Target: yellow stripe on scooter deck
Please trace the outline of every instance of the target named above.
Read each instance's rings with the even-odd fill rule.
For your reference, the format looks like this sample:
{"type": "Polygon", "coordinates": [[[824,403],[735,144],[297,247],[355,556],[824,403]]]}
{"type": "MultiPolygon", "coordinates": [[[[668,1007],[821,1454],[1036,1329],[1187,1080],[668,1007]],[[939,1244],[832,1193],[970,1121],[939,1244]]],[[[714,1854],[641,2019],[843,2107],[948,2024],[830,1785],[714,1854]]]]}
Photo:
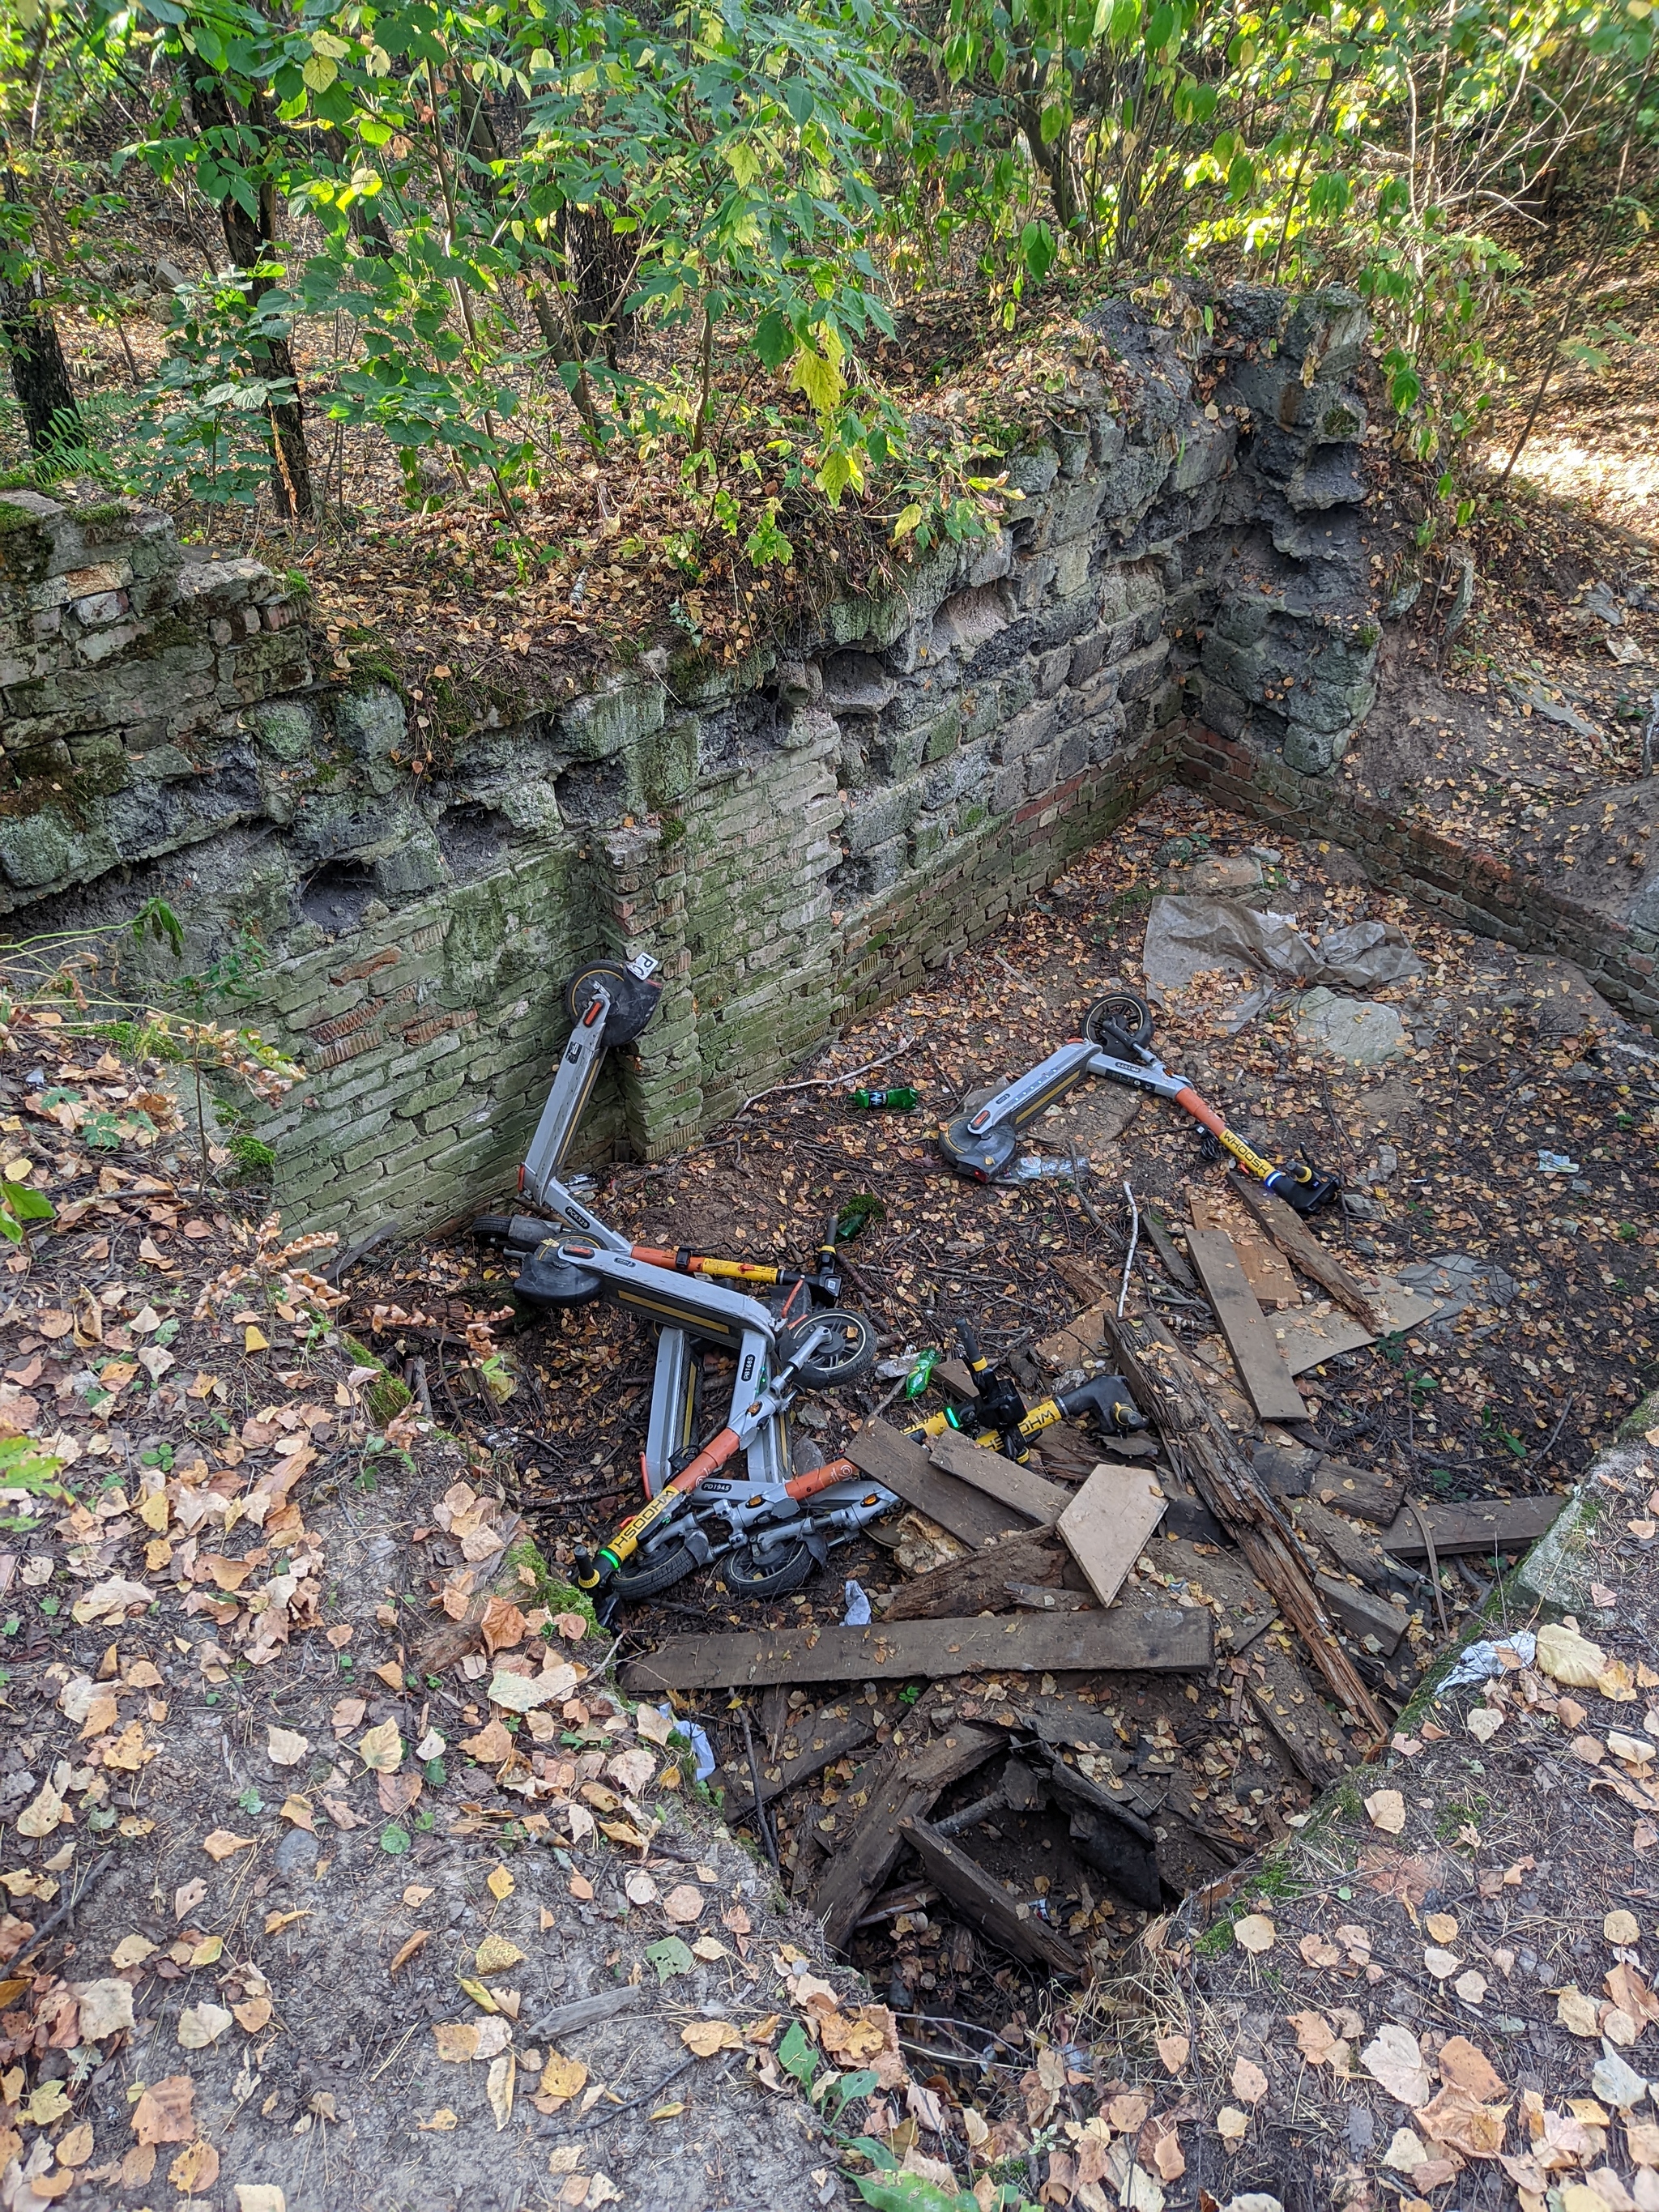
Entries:
{"type": "Polygon", "coordinates": [[[1119,1603],[1108,1611],[919,1621],[862,1627],[830,1626],[785,1632],[697,1634],[665,1639],[651,1656],[633,1662],[623,1669],[623,1688],[631,1697],[657,1694],[665,1689],[872,1680],[939,1679],[975,1671],[1202,1671],[1212,1663],[1212,1618],[1203,1608],[1119,1603]]]}

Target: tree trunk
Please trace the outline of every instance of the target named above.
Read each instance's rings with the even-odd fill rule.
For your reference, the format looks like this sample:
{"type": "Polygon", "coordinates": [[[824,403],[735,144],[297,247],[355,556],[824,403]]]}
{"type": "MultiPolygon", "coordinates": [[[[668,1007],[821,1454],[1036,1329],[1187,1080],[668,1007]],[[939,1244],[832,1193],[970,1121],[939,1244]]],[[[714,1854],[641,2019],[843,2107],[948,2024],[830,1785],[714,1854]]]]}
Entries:
{"type": "MultiPolygon", "coordinates": [[[[269,379],[290,382],[295,388],[289,399],[268,404],[272,457],[272,488],[277,511],[283,518],[311,519],[314,507],[297,373],[289,341],[283,334],[249,340],[249,354],[269,379]]],[[[268,185],[261,188],[258,221],[228,195],[219,209],[228,252],[235,269],[252,273],[276,240],[274,197],[268,185]]],[[[191,100],[199,125],[237,131],[240,121],[224,88],[208,77],[191,83],[191,100]]],[[[272,279],[253,276],[248,297],[252,308],[272,287],[272,279]]]]}
{"type": "MultiPolygon", "coordinates": [[[[76,402],[54,320],[44,303],[38,271],[31,268],[21,283],[0,282],[0,331],[8,354],[12,381],[31,448],[37,453],[84,442],[76,402]]],[[[15,204],[20,197],[10,170],[0,171],[5,200],[15,204]]]]}

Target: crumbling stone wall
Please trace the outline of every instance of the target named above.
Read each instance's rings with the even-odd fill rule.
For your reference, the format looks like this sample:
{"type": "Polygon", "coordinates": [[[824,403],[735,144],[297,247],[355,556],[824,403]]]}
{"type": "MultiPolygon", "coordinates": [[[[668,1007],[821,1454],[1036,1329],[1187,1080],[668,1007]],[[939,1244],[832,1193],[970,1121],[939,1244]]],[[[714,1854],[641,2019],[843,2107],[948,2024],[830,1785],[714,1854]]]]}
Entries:
{"type": "Polygon", "coordinates": [[[459,738],[439,769],[416,779],[404,704],[393,690],[313,666],[302,602],[255,562],[203,561],[154,510],[0,495],[0,686],[11,787],[0,796],[0,874],[16,929],[118,922],[160,892],[187,926],[186,965],[202,968],[240,927],[265,947],[262,1014],[309,1077],[268,1124],[289,1218],[356,1234],[447,1217],[503,1181],[519,1158],[563,1034],[557,988],[580,957],[649,950],[665,966],[664,1006],[599,1099],[592,1139],[659,1157],[782,1074],[852,1011],[902,990],[993,927],[1179,769],[1188,712],[1288,774],[1317,781],[1340,756],[1368,702],[1376,647],[1361,530],[1363,412],[1350,386],[1365,325],[1353,298],[1239,289],[1158,325],[1124,305],[1100,312],[1100,398],[1034,436],[1010,471],[1024,497],[999,537],[935,553],[890,602],[830,606],[813,631],[714,673],[670,638],[588,694],[459,738]]]}

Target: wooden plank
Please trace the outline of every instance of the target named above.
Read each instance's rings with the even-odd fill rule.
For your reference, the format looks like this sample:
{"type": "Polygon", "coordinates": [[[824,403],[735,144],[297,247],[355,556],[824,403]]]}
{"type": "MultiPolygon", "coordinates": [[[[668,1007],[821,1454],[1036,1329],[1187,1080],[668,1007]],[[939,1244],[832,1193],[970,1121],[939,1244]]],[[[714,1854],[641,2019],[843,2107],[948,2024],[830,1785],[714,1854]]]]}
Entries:
{"type": "Polygon", "coordinates": [[[1396,1516],[1403,1503],[1406,1486],[1402,1478],[1382,1469],[1369,1469],[1334,1458],[1326,1458],[1314,1468],[1310,1477],[1308,1494],[1327,1505],[1330,1505],[1380,1528],[1389,1525],[1396,1516]]]}
{"type": "Polygon", "coordinates": [[[1232,1237],[1251,1291],[1263,1308],[1300,1307],[1302,1295],[1291,1269],[1275,1247],[1258,1235],[1242,1233],[1226,1210],[1204,1194],[1194,1188],[1188,1197],[1193,1225],[1202,1231],[1218,1231],[1232,1237]]]}
{"type": "Polygon", "coordinates": [[[1142,1203],[1142,1225],[1164,1268],[1178,1287],[1189,1291],[1196,1291],[1199,1286],[1188,1263],[1173,1243],[1167,1227],[1157,1210],[1142,1203]]]}
{"type": "Polygon", "coordinates": [[[1146,1470],[1103,1464],[1097,1466],[1058,1519],[1057,1531],[1078,1563],[1101,1607],[1110,1607],[1165,1511],[1166,1499],[1156,1477],[1146,1470]]]}
{"type": "Polygon", "coordinates": [[[972,1771],[1006,1741],[1000,1731],[957,1725],[939,1739],[894,1762],[884,1778],[872,1785],[868,1802],[809,1892],[808,1907],[823,1923],[828,1942],[842,1949],[858,1920],[889,1877],[904,1841],[901,1823],[926,1816],[945,1788],[972,1771]]]}
{"type": "Polygon", "coordinates": [[[1235,1170],[1230,1186],[1262,1225],[1285,1255],[1366,1326],[1382,1333],[1370,1294],[1312,1232],[1293,1209],[1246,1174],[1235,1170]]]}
{"type": "Polygon", "coordinates": [[[1058,1584],[1070,1558],[1051,1530],[1034,1530],[997,1539],[968,1558],[947,1563],[898,1588],[881,1616],[884,1623],[932,1618],[970,1616],[984,1610],[1006,1610],[1004,1594],[1010,1580],[1036,1585],[1058,1584]]]}
{"type": "Polygon", "coordinates": [[[1328,1302],[1270,1318],[1270,1324],[1291,1373],[1299,1374],[1324,1360],[1375,1343],[1379,1334],[1404,1333],[1431,1321],[1447,1301],[1419,1294],[1388,1277],[1381,1277],[1372,1298],[1373,1324],[1368,1328],[1346,1313],[1334,1311],[1328,1302]]]}
{"type": "Polygon", "coordinates": [[[1160,1536],[1152,1546],[1152,1558],[1161,1571],[1187,1582],[1190,1589],[1214,1600],[1220,1609],[1217,1617],[1218,1648],[1223,1653],[1241,1651],[1271,1623],[1278,1609],[1239,1552],[1230,1549],[1199,1549],[1188,1540],[1160,1536]]]}
{"type": "Polygon", "coordinates": [[[1038,1341],[1033,1348],[1036,1358],[1053,1373],[1081,1365],[1103,1343],[1103,1301],[1085,1309],[1066,1325],[1038,1341]]]}
{"type": "MultiPolygon", "coordinates": [[[[1557,1494],[1538,1497],[1488,1500],[1463,1504],[1437,1504],[1420,1507],[1438,1557],[1500,1554],[1524,1551],[1547,1533],[1566,1501],[1557,1494]]],[[[1425,1559],[1427,1548],[1415,1514],[1407,1510],[1382,1534],[1380,1540],[1384,1549],[1398,1559],[1425,1559]]]]}
{"type": "Polygon", "coordinates": [[[983,1449],[953,1430],[930,1439],[929,1452],[933,1464],[994,1499],[998,1504],[1012,1506],[1034,1523],[1054,1524],[1068,1508],[1075,1494],[993,1450],[983,1449]]]}
{"type": "Polygon", "coordinates": [[[1358,1757],[1345,1742],[1328,1712],[1293,1657],[1265,1643],[1251,1656],[1249,1686],[1259,1714],[1290,1761],[1317,1790],[1324,1789],[1339,1778],[1358,1757]]]}
{"type": "Polygon", "coordinates": [[[1005,1586],[1005,1600],[1018,1610],[1039,1612],[1073,1612],[1094,1607],[1096,1601],[1091,1593],[1066,1589],[1042,1586],[1011,1582],[1005,1586]]]}
{"type": "Polygon", "coordinates": [[[1304,1420],[1309,1413],[1280,1358],[1272,1334],[1244,1277],[1235,1247],[1225,1233],[1193,1229],[1188,1237],[1188,1248],[1244,1387],[1259,1416],[1265,1420],[1304,1420]]]}
{"type": "Polygon", "coordinates": [[[951,1534],[976,1549],[989,1537],[1026,1526],[1026,1516],[937,1468],[924,1447],[878,1420],[871,1419],[848,1442],[845,1454],[863,1472],[915,1507],[951,1534]]]}
{"type": "MultiPolygon", "coordinates": [[[[823,1714],[805,1725],[798,1720],[784,1736],[785,1756],[775,1780],[763,1770],[761,1796],[764,1803],[870,1741],[875,1727],[866,1708],[864,1715],[839,1718],[831,1713],[823,1714]],[[792,1740],[801,1747],[793,1756],[787,1755],[787,1746],[792,1740]]],[[[745,1765],[720,1772],[726,1792],[725,1816],[728,1820],[742,1817],[753,1809],[753,1790],[745,1765]]]]}
{"type": "Polygon", "coordinates": [[[1382,1656],[1392,1656],[1409,1626],[1411,1616],[1401,1608],[1376,1595],[1329,1576],[1316,1575],[1316,1586],[1332,1612],[1357,1638],[1374,1638],[1382,1656]]]}
{"type": "Polygon", "coordinates": [[[948,1838],[922,1820],[914,1817],[902,1823],[905,1837],[917,1853],[931,1881],[975,1926],[1000,1948],[1029,1964],[1069,1974],[1081,1972],[1083,1959],[1068,1940],[1028,1909],[1022,1910],[995,1881],[948,1838]]]}
{"type": "Polygon", "coordinates": [[[1350,1522],[1314,1498],[1290,1500],[1288,1507],[1292,1523],[1299,1534],[1318,1546],[1344,1574],[1356,1574],[1362,1581],[1376,1588],[1386,1587],[1389,1573],[1377,1540],[1358,1530],[1350,1522]]]}
{"type": "Polygon", "coordinates": [[[1212,1637],[1208,1612],[1156,1604],[1120,1605],[1108,1612],[931,1620],[854,1627],[803,1627],[776,1632],[696,1634],[665,1639],[652,1655],[634,1660],[623,1670],[623,1682],[629,1696],[657,1695],[668,1687],[750,1686],[777,1680],[791,1682],[935,1680],[981,1669],[1013,1672],[1201,1670],[1210,1663],[1212,1637]]]}

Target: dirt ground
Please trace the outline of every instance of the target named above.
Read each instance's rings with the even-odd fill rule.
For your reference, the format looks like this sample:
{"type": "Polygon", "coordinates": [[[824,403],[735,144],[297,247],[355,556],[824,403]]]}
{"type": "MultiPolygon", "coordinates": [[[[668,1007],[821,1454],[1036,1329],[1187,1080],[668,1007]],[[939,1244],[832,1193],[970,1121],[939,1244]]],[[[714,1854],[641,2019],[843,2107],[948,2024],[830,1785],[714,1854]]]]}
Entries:
{"type": "MultiPolygon", "coordinates": [[[[489,1459],[406,1415],[334,1327],[314,1249],[288,1249],[248,1196],[200,1194],[166,1070],[20,1012],[5,1032],[6,1176],[52,1196],[59,1222],[9,1263],[0,1389],[0,1618],[5,1728],[0,1755],[0,2203],[299,2212],[602,2203],[819,2207],[842,2196],[819,2124],[770,2056],[797,2008],[784,1976],[824,1964],[816,1926],[779,1911],[769,1873],[719,1825],[678,1739],[605,1688],[608,1651],[517,1529],[489,1459]],[[489,1615],[493,1654],[433,1646],[453,1628],[433,1593],[493,1571],[504,1547],[519,1597],[489,1615]],[[584,1996],[622,1992],[629,2008],[552,2034],[538,2023],[584,1996]],[[503,1671],[547,1690],[522,1720],[491,1700],[503,1671]]],[[[854,1978],[817,1980],[821,2021],[854,1978]]]]}

